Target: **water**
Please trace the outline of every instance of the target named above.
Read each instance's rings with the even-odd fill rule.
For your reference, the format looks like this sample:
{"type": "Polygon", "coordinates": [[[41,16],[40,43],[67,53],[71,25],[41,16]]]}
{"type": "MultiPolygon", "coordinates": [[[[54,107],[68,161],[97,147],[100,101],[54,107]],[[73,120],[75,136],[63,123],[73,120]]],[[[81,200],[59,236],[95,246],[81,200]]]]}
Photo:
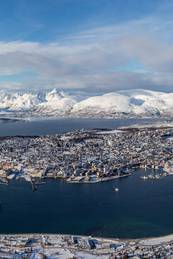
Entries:
{"type": "Polygon", "coordinates": [[[30,232],[59,233],[65,233],[126,238],[134,238],[156,236],[168,234],[173,232],[173,212],[172,208],[173,202],[173,176],[166,177],[160,180],[154,181],[144,181],[139,178],[143,170],[138,170],[133,176],[114,181],[95,184],[87,184],[83,185],[77,184],[69,184],[62,181],[49,181],[44,185],[40,185],[37,192],[32,193],[30,183],[19,181],[13,181],[8,186],[0,185],[0,198],[2,202],[2,206],[0,212],[0,233],[26,233],[30,232]],[[113,192],[114,187],[119,187],[119,192],[113,192]]]}
{"type": "Polygon", "coordinates": [[[0,136],[4,136],[11,135],[9,136],[20,135],[40,135],[49,134],[62,133],[79,129],[106,128],[113,128],[121,126],[125,126],[137,123],[148,123],[159,120],[157,119],[49,119],[45,120],[41,119],[40,120],[22,121],[23,120],[14,122],[12,121],[0,122],[0,136]]]}

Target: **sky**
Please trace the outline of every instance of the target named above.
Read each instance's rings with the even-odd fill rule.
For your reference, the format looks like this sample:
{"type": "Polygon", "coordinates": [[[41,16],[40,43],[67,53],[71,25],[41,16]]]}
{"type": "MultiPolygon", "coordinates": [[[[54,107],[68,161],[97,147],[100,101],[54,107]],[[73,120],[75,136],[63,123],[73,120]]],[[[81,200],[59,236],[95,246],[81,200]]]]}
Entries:
{"type": "Polygon", "coordinates": [[[36,91],[44,89],[51,89],[56,88],[61,90],[95,92],[106,92],[130,89],[144,89],[173,92],[173,0],[121,0],[0,0],[0,89],[4,89],[7,91],[36,91]]]}

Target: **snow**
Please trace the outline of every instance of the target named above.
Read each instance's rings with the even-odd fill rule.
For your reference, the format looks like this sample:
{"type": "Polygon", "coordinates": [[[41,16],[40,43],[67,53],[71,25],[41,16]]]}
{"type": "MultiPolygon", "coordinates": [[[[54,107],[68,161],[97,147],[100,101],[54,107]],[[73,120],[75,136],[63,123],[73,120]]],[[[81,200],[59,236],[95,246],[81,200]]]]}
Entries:
{"type": "Polygon", "coordinates": [[[98,259],[96,258],[101,259],[109,259],[110,257],[110,255],[98,255],[100,256],[84,253],[86,252],[80,252],[76,253],[77,258],[84,259],[98,259]]]}
{"type": "Polygon", "coordinates": [[[129,108],[128,97],[115,93],[109,93],[101,96],[97,96],[91,97],[78,103],[74,105],[72,112],[77,112],[82,110],[89,111],[96,111],[115,112],[128,112],[129,108]]]}
{"type": "Polygon", "coordinates": [[[85,97],[82,93],[80,97],[78,93],[75,97],[75,95],[68,94],[64,92],[60,92],[55,89],[49,92],[40,94],[28,93],[6,93],[2,91],[0,93],[0,107],[1,113],[6,111],[15,112],[22,112],[29,111],[35,115],[49,115],[54,116],[61,115],[65,116],[70,115],[75,116],[100,115],[104,115],[108,117],[112,115],[118,115],[125,114],[134,116],[138,116],[169,115],[173,115],[173,93],[168,93],[152,91],[140,89],[119,91],[117,92],[113,92],[101,95],[85,97]]]}
{"type": "Polygon", "coordinates": [[[114,129],[116,130],[103,131],[99,131],[95,133],[99,135],[102,134],[100,135],[105,134],[103,135],[109,134],[113,134],[124,133],[122,132],[124,131],[120,130],[114,129]]]}
{"type": "Polygon", "coordinates": [[[57,113],[60,112],[62,113],[70,111],[70,110],[76,102],[75,98],[66,94],[63,92],[58,92],[55,88],[54,90],[46,94],[45,99],[45,101],[40,104],[39,105],[39,111],[44,111],[44,110],[48,112],[48,110],[51,114],[53,112],[57,113]]]}
{"type": "Polygon", "coordinates": [[[173,113],[173,93],[167,93],[157,92],[145,90],[133,90],[127,91],[120,91],[116,93],[111,93],[100,96],[91,97],[74,105],[72,112],[96,111],[112,112],[132,114],[141,115],[145,114],[148,115],[153,115],[165,113],[173,113]]]}
{"type": "Polygon", "coordinates": [[[144,239],[140,240],[139,244],[142,245],[149,246],[160,245],[164,243],[169,242],[173,240],[173,235],[168,235],[166,236],[154,238],[152,238],[144,239]]]}
{"type": "Polygon", "coordinates": [[[37,95],[32,94],[28,93],[20,94],[17,93],[13,94],[6,94],[3,92],[1,92],[0,95],[0,109],[20,110],[26,110],[30,109],[34,106],[39,104],[40,102],[40,101],[37,95]]]}

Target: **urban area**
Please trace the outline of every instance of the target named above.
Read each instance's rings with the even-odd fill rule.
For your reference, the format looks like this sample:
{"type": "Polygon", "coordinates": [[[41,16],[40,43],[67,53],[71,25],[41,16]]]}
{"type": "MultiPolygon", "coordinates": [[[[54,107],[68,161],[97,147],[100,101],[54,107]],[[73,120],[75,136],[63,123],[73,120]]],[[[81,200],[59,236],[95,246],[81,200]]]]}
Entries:
{"type": "Polygon", "coordinates": [[[116,259],[135,258],[133,259],[148,258],[165,258],[169,259],[173,258],[173,235],[158,238],[129,240],[112,239],[89,237],[82,236],[64,235],[30,234],[26,235],[22,234],[23,235],[0,235],[0,258],[9,259],[24,259],[28,258],[33,259],[90,259],[98,258],[103,259],[116,259]]]}
{"type": "Polygon", "coordinates": [[[99,130],[95,129],[86,131],[82,130],[63,134],[40,136],[26,136],[4,137],[0,137],[0,180],[1,184],[7,184],[10,180],[23,178],[27,181],[34,183],[50,178],[58,179],[62,179],[70,183],[94,183],[111,180],[117,178],[130,176],[136,168],[152,169],[154,173],[140,177],[143,179],[159,179],[173,173],[173,128],[162,127],[164,128],[129,128],[109,130],[107,129],[99,130]]]}

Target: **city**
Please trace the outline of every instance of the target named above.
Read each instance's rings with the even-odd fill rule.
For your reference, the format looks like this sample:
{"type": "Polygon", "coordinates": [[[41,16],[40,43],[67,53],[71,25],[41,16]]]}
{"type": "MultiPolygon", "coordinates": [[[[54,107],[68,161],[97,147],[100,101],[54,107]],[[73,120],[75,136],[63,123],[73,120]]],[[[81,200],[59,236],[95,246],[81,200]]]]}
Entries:
{"type": "Polygon", "coordinates": [[[173,83],[173,1],[168,0],[0,0],[0,259],[143,259],[173,259],[173,83]]]}
{"type": "Polygon", "coordinates": [[[173,173],[173,129],[169,127],[151,128],[129,128],[121,128],[112,130],[106,129],[99,130],[95,129],[91,130],[83,130],[54,135],[38,136],[33,137],[29,136],[3,137],[0,140],[0,177],[1,183],[8,183],[10,180],[23,178],[27,181],[34,183],[40,180],[51,178],[56,179],[63,179],[69,183],[94,183],[116,179],[122,177],[130,176],[136,168],[153,169],[155,174],[143,177],[143,179],[159,179],[173,173]],[[162,173],[158,175],[157,171],[162,173]]]}

